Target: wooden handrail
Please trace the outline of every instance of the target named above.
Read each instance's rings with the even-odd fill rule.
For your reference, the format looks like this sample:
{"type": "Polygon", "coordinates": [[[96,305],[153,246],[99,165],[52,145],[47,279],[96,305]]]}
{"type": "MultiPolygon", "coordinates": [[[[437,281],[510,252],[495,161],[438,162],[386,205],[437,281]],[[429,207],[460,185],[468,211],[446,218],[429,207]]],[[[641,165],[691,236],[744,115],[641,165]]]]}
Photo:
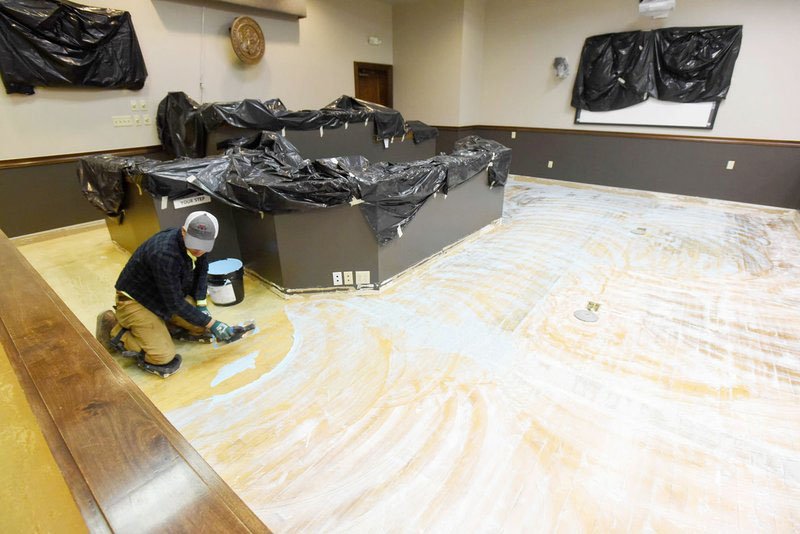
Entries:
{"type": "Polygon", "coordinates": [[[0,230],[0,276],[5,282],[0,295],[0,339],[51,450],[89,529],[93,532],[143,530],[229,532],[270,532],[267,528],[201,457],[125,373],[0,230]]]}
{"type": "Polygon", "coordinates": [[[157,153],[163,151],[160,145],[120,149],[113,149],[87,152],[47,156],[0,160],[0,170],[36,166],[75,162],[81,157],[100,154],[112,154],[118,156],[130,156],[157,153]]]}

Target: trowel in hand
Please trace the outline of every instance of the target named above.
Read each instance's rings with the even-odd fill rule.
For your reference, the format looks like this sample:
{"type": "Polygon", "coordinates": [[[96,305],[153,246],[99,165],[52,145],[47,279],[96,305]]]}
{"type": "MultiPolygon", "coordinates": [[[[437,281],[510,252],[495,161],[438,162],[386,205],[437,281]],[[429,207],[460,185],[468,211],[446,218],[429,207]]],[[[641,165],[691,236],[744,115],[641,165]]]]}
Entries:
{"type": "Polygon", "coordinates": [[[215,340],[215,347],[218,342],[225,345],[233,343],[251,335],[256,332],[255,320],[250,320],[231,327],[233,329],[234,333],[231,338],[224,340],[215,340]]]}

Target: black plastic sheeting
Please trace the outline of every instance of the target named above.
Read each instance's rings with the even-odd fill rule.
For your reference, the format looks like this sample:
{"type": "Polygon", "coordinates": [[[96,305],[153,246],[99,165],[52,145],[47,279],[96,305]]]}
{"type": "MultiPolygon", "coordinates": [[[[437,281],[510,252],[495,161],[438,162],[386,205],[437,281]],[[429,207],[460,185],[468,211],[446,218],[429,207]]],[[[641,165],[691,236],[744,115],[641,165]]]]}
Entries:
{"type": "Polygon", "coordinates": [[[410,120],[406,122],[407,129],[413,133],[413,140],[415,144],[419,144],[430,139],[434,139],[438,137],[438,129],[421,121],[414,120],[410,120]]]}
{"type": "Polygon", "coordinates": [[[291,130],[312,130],[322,128],[339,128],[346,124],[373,120],[376,137],[380,140],[402,135],[407,131],[403,116],[396,110],[347,96],[343,96],[319,110],[289,111],[279,99],[263,101],[248,98],[239,102],[198,104],[181,91],[168,94],[159,104],[157,118],[159,137],[166,151],[173,156],[205,157],[208,133],[223,126],[255,130],[280,131],[285,128],[291,130]]]}
{"type": "Polygon", "coordinates": [[[123,201],[121,180],[125,179],[138,184],[155,197],[164,196],[174,199],[200,192],[236,208],[256,212],[281,212],[304,211],[352,203],[358,205],[380,244],[384,244],[401,235],[401,228],[410,221],[428,198],[439,192],[444,194],[488,167],[489,185],[505,185],[512,151],[499,143],[474,136],[459,140],[453,153],[415,162],[396,164],[383,162],[372,165],[362,155],[312,160],[304,159],[290,142],[280,135],[264,131],[255,138],[243,139],[240,145],[227,150],[224,155],[197,159],[181,158],[165,162],[136,158],[123,158],[105,155],[80,158],[79,173],[84,194],[91,202],[109,215],[116,216],[123,201]]]}
{"type": "Polygon", "coordinates": [[[625,108],[641,102],[649,96],[654,96],[653,42],[649,32],[634,31],[595,36],[587,38],[584,45],[573,91],[572,107],[594,111],[607,111],[625,108]]]}
{"type": "Polygon", "coordinates": [[[101,210],[108,216],[117,217],[121,216],[124,197],[124,181],[131,176],[139,172],[139,166],[151,161],[141,156],[131,157],[121,157],[109,155],[97,155],[80,158],[78,164],[78,176],[84,197],[92,204],[101,210]]]}
{"type": "Polygon", "coordinates": [[[130,15],[127,11],[86,6],[71,2],[54,0],[3,0],[0,4],[0,70],[7,93],[34,94],[34,86],[84,86],[141,90],[145,82],[147,72],[130,15]]]}
{"type": "Polygon", "coordinates": [[[456,153],[460,154],[466,151],[479,151],[492,154],[492,159],[488,169],[488,177],[489,185],[505,185],[510,169],[512,153],[511,149],[496,141],[482,138],[478,136],[468,136],[455,142],[454,146],[456,153]]]}
{"type": "Polygon", "coordinates": [[[345,122],[357,122],[365,121],[370,118],[374,119],[375,132],[378,139],[390,139],[396,136],[402,136],[406,131],[404,119],[398,111],[384,106],[343,95],[319,111],[326,113],[334,113],[339,120],[345,122]]]}
{"type": "Polygon", "coordinates": [[[735,64],[741,47],[742,35],[742,26],[730,26],[726,27],[694,28],[668,28],[654,31],[655,43],[655,77],[658,99],[675,102],[711,102],[725,98],[729,90],[735,64]]]}
{"type": "Polygon", "coordinates": [[[590,37],[585,41],[573,91],[572,107],[594,111],[609,111],[632,106],[652,96],[661,100],[686,103],[718,101],[725,98],[729,90],[734,67],[741,46],[742,26],[668,28],[645,32],[639,31],[608,34],[590,37]]]}

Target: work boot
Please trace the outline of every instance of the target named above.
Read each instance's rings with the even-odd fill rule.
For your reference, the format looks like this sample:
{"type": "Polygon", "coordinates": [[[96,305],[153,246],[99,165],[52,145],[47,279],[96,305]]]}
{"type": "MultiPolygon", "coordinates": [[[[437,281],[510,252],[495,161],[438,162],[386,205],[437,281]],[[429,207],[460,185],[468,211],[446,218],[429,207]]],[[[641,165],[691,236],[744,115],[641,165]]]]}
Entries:
{"type": "Polygon", "coordinates": [[[170,334],[173,339],[181,341],[186,341],[204,343],[211,343],[214,339],[212,334],[208,331],[198,335],[191,332],[181,327],[174,326],[170,326],[169,329],[170,334]]]}
{"type": "Polygon", "coordinates": [[[120,350],[119,345],[119,341],[116,337],[112,340],[110,332],[117,324],[116,316],[112,310],[107,310],[97,315],[95,337],[103,346],[107,350],[112,353],[120,350]]]}
{"type": "Polygon", "coordinates": [[[137,359],[137,363],[140,368],[146,371],[157,375],[163,378],[167,378],[178,371],[181,365],[182,359],[180,355],[176,354],[172,360],[166,364],[160,365],[151,364],[146,361],[143,355],[137,359]]]}

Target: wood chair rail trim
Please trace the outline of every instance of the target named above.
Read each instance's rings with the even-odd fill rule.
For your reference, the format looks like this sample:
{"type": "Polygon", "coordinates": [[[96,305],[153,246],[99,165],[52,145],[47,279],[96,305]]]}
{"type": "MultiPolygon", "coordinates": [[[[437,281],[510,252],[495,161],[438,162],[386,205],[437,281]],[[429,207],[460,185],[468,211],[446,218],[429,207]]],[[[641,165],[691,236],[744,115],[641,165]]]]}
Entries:
{"type": "Polygon", "coordinates": [[[122,157],[149,154],[163,151],[160,145],[149,146],[120,149],[113,149],[67,154],[25,158],[2,160],[0,162],[0,171],[10,169],[37,166],[50,165],[75,162],[81,157],[92,155],[105,154],[111,154],[122,157]]]}

